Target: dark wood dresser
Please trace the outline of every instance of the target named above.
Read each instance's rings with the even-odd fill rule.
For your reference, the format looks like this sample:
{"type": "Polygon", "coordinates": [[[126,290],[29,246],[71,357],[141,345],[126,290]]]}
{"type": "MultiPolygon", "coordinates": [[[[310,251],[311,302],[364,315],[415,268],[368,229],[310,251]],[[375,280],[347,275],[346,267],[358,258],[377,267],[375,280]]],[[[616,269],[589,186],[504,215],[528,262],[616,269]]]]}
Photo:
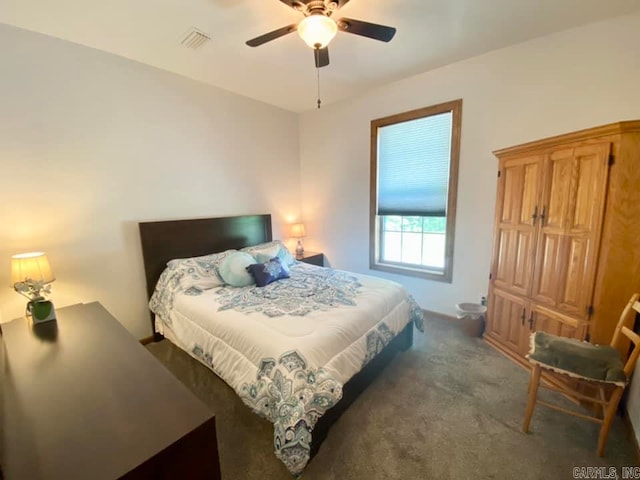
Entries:
{"type": "Polygon", "coordinates": [[[57,309],[57,320],[33,326],[24,317],[2,325],[2,341],[0,363],[2,377],[0,463],[5,480],[70,479],[220,479],[214,414],[129,334],[127,330],[98,303],[89,303],[57,309]]]}

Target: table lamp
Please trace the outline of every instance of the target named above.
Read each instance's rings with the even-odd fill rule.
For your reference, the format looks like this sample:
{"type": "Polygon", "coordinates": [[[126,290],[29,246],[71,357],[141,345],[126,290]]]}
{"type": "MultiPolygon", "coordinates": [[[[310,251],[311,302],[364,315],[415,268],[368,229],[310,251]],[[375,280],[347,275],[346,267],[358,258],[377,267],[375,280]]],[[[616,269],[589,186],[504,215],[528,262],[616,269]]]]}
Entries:
{"type": "Polygon", "coordinates": [[[52,302],[45,299],[45,295],[51,294],[51,284],[55,279],[49,262],[45,253],[41,252],[29,252],[31,253],[18,254],[11,257],[11,286],[17,292],[25,297],[29,300],[26,307],[26,316],[31,317],[34,324],[51,320],[55,320],[55,311],[52,302]]]}
{"type": "Polygon", "coordinates": [[[305,227],[303,223],[296,223],[291,225],[291,233],[292,237],[299,239],[297,245],[295,252],[297,257],[302,257],[304,253],[304,249],[301,242],[301,238],[305,236],[305,227]]]}

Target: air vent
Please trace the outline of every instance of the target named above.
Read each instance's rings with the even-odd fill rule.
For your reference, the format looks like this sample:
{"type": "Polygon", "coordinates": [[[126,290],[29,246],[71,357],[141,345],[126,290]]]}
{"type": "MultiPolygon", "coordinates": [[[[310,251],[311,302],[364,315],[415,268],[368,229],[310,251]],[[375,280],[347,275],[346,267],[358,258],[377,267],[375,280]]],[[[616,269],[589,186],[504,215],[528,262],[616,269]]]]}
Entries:
{"type": "Polygon", "coordinates": [[[209,36],[200,30],[194,27],[192,27],[182,38],[180,42],[185,47],[190,49],[195,50],[199,49],[203,44],[210,40],[210,36],[209,36]]]}

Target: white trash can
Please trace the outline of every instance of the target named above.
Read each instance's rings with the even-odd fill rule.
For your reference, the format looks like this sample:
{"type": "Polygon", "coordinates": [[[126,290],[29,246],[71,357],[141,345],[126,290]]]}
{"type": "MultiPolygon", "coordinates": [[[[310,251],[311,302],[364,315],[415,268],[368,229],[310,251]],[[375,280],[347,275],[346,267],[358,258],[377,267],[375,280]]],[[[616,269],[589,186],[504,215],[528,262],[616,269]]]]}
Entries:
{"type": "Polygon", "coordinates": [[[460,321],[460,325],[463,331],[468,335],[474,337],[481,337],[484,330],[485,316],[487,309],[486,305],[464,302],[456,304],[457,317],[460,321]]]}

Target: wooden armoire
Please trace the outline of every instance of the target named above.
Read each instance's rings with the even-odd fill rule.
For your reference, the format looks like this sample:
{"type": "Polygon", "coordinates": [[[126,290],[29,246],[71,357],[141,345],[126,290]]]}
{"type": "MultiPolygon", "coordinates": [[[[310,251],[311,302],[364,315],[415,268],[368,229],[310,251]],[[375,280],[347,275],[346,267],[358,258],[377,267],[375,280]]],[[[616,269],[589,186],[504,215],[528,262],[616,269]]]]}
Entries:
{"type": "Polygon", "coordinates": [[[622,310],[633,292],[640,291],[640,121],[625,121],[540,140],[496,151],[499,165],[493,248],[485,338],[488,343],[522,364],[529,349],[530,332],[543,331],[602,344],[609,343],[622,310]]]}

